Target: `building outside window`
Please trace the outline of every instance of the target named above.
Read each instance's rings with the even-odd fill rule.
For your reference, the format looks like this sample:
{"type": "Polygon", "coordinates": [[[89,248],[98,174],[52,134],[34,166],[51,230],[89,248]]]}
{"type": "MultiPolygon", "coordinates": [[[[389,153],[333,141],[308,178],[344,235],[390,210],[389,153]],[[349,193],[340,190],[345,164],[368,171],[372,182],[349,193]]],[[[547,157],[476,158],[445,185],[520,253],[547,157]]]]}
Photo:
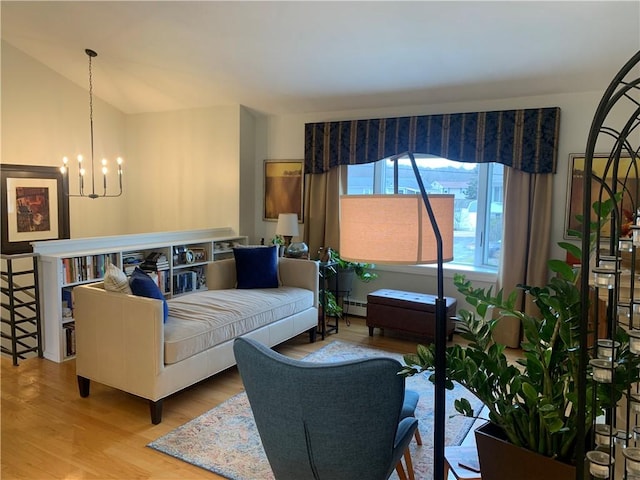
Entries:
{"type": "MultiPolygon", "coordinates": [[[[473,267],[497,269],[501,246],[503,211],[503,165],[496,163],[487,163],[479,164],[459,162],[432,156],[416,155],[416,162],[428,194],[454,194],[454,263],[473,267]]],[[[348,166],[347,194],[392,194],[394,190],[394,162],[386,159],[373,163],[348,166]]],[[[420,191],[408,159],[399,159],[398,164],[398,193],[414,194],[420,191]]]]}

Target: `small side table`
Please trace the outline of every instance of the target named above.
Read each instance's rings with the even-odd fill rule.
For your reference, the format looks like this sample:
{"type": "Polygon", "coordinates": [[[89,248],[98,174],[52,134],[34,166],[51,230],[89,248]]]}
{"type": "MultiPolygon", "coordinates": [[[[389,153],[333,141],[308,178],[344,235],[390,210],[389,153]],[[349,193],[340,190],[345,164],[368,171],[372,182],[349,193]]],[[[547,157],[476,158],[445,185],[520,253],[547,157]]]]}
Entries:
{"type": "Polygon", "coordinates": [[[480,473],[463,467],[460,464],[461,462],[466,465],[475,466],[479,465],[477,453],[477,449],[474,445],[469,447],[463,446],[451,446],[445,448],[445,459],[444,480],[447,480],[449,472],[451,472],[457,480],[481,480],[481,476],[480,473]]]}

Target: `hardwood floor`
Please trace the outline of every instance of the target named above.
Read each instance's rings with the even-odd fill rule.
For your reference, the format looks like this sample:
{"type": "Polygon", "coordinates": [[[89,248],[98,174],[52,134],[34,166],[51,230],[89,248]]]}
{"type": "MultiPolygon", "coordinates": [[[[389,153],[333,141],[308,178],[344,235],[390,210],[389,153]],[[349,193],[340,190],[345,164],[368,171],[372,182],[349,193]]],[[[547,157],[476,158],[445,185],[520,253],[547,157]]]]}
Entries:
{"type": "MultiPolygon", "coordinates": [[[[89,398],[80,398],[77,389],[74,360],[60,364],[36,358],[21,361],[16,368],[4,355],[1,359],[1,478],[6,479],[202,479],[223,478],[209,472],[148,448],[146,444],[214,407],[242,390],[242,384],[236,369],[232,368],[164,400],[163,422],[158,425],[150,424],[148,405],[145,400],[93,382],[89,398]]],[[[363,318],[351,317],[351,325],[347,326],[341,321],[339,332],[313,344],[308,343],[308,335],[301,335],[277,347],[279,352],[299,359],[334,340],[340,340],[400,353],[414,352],[417,342],[389,334],[382,336],[377,332],[370,338],[363,318]]]]}

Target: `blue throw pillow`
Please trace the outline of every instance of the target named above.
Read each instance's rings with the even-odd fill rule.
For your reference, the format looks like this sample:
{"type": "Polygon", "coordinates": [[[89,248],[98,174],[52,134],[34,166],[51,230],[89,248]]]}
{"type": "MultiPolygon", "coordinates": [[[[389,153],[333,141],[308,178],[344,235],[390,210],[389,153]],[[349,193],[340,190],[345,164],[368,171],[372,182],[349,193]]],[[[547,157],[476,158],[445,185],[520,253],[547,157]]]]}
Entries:
{"type": "Polygon", "coordinates": [[[271,247],[242,247],[233,249],[236,267],[237,289],[267,288],[276,288],[279,286],[277,269],[278,265],[278,246],[271,247]]]}
{"type": "Polygon", "coordinates": [[[136,267],[130,278],[130,287],[134,295],[163,300],[163,321],[166,322],[168,317],[168,306],[165,298],[156,282],[140,268],[136,267]]]}

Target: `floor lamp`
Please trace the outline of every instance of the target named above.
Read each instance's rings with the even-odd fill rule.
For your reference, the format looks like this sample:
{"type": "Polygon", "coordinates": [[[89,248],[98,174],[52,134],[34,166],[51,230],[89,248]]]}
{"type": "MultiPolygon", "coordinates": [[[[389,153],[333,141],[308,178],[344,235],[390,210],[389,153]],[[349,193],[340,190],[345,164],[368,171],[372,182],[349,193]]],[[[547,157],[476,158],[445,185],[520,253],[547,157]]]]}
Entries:
{"type": "Polygon", "coordinates": [[[446,408],[445,401],[446,357],[445,353],[447,340],[446,325],[446,303],[444,295],[444,282],[443,263],[453,259],[454,195],[427,195],[414,155],[410,152],[394,156],[391,161],[408,156],[420,190],[420,195],[344,195],[340,197],[340,255],[345,260],[378,264],[437,264],[437,297],[436,301],[434,419],[434,479],[444,478],[444,457],[446,408]]]}

